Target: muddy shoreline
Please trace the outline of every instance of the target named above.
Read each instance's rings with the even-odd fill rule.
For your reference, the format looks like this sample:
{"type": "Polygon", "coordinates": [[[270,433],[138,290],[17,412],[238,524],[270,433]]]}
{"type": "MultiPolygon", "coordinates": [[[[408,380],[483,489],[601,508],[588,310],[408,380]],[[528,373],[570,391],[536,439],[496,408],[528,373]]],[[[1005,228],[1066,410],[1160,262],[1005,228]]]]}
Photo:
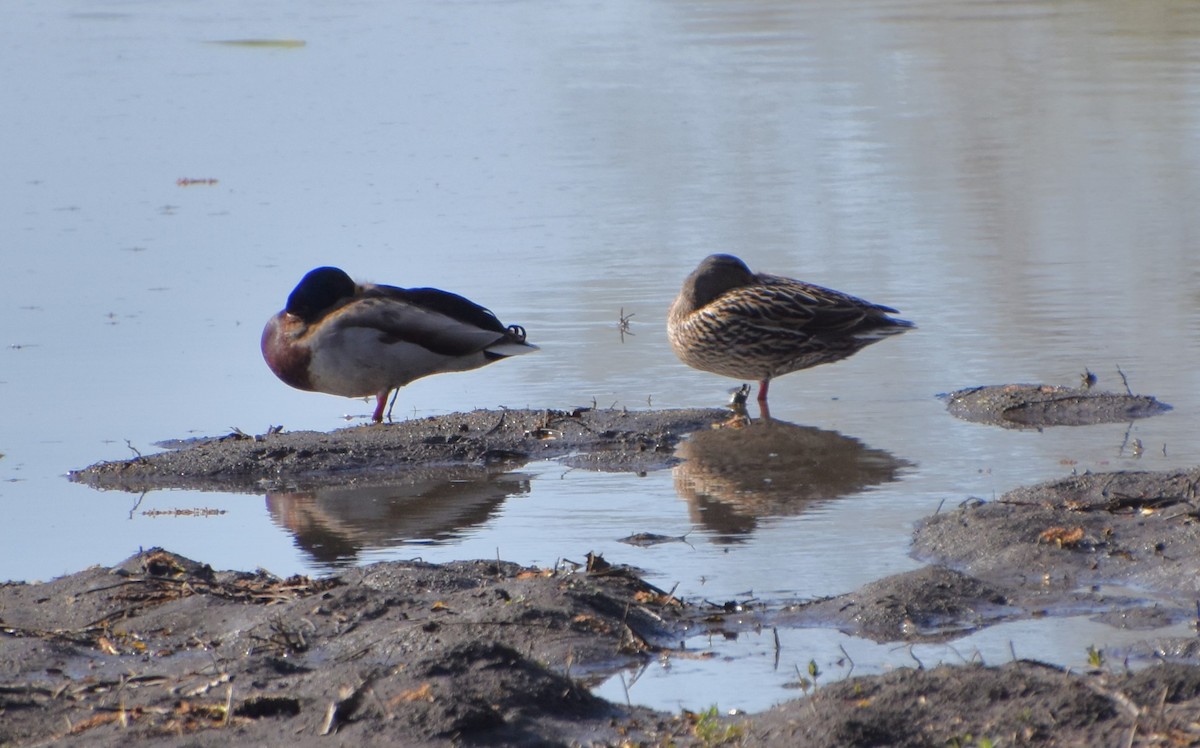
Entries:
{"type": "MultiPolygon", "coordinates": [[[[803,697],[755,714],[669,713],[604,701],[587,690],[605,676],[630,663],[710,656],[688,648],[684,633],[750,625],[717,606],[681,600],[642,581],[636,571],[595,558],[553,569],[528,568],[500,561],[379,563],[323,580],[274,577],[264,572],[222,572],[156,548],[112,568],[96,567],[46,583],[0,585],[0,745],[357,745],[380,741],[406,745],[869,745],[940,746],[985,738],[999,745],[1126,745],[1193,744],[1200,739],[1200,665],[1163,661],[1138,671],[1112,666],[1078,673],[1023,659],[992,667],[979,665],[905,669],[822,684],[803,697]]],[[[975,600],[999,603],[995,591],[939,566],[871,584],[856,594],[811,604],[814,611],[901,607],[924,623],[956,616],[975,627],[975,600]]],[[[923,634],[851,614],[844,624],[880,640],[915,641],[923,634]]],[[[795,611],[768,610],[758,614],[782,626],[795,611]]]]}
{"type": "MultiPolygon", "coordinates": [[[[446,563],[391,562],[356,568],[322,580],[220,570],[156,548],[111,568],[95,567],[44,584],[0,584],[0,745],[79,744],[93,745],[358,744],[380,741],[409,745],[978,745],[1200,745],[1200,638],[1153,639],[1155,627],[1197,620],[1200,566],[1200,468],[1190,471],[1089,473],[1018,489],[989,502],[967,500],[927,518],[914,529],[913,554],[928,565],[835,598],[760,606],[747,616],[706,601],[682,600],[643,581],[636,570],[594,556],[542,570],[494,560],[446,563]],[[767,626],[832,627],[881,642],[947,641],[1004,620],[1076,614],[1088,609],[1112,624],[1148,631],[1143,644],[1101,658],[1090,672],[1076,672],[1022,659],[1003,664],[906,669],[826,683],[770,710],[737,716],[662,712],[599,700],[588,689],[623,666],[706,655],[688,650],[688,636],[767,626]]],[[[180,485],[244,491],[382,480],[416,469],[505,470],[533,459],[554,458],[577,466],[641,471],[669,467],[689,451],[676,449],[685,435],[728,421],[724,410],[644,412],[478,411],[386,426],[317,433],[235,434],[152,456],[95,465],[71,475],[98,488],[131,490],[180,485]]]]}
{"type": "Polygon", "coordinates": [[[730,412],[719,408],[652,411],[580,408],[571,411],[515,409],[471,411],[373,426],[350,427],[331,432],[285,431],[277,427],[255,436],[236,431],[222,437],[181,442],[166,451],[125,460],[99,463],[70,473],[69,479],[99,488],[136,492],[168,488],[254,492],[384,482],[405,476],[409,471],[464,467],[482,470],[508,470],[538,459],[558,459],[571,466],[614,471],[642,472],[671,466],[680,460],[673,453],[683,436],[729,419],[730,412]]]}

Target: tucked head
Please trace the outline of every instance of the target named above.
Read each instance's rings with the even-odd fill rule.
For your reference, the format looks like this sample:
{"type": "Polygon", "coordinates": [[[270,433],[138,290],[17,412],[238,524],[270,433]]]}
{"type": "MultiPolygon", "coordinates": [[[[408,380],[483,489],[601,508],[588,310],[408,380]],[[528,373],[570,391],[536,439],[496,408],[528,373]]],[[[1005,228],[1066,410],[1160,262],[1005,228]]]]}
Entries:
{"type": "Polygon", "coordinates": [[[743,261],[734,256],[726,254],[715,254],[708,257],[689,275],[684,284],[684,293],[690,292],[696,309],[706,305],[731,289],[747,285],[754,281],[754,275],[743,261]]]}
{"type": "Polygon", "coordinates": [[[289,296],[285,310],[307,322],[312,322],[321,317],[323,313],[343,299],[354,295],[357,287],[353,280],[342,270],[332,267],[320,267],[307,273],[289,296]]]}

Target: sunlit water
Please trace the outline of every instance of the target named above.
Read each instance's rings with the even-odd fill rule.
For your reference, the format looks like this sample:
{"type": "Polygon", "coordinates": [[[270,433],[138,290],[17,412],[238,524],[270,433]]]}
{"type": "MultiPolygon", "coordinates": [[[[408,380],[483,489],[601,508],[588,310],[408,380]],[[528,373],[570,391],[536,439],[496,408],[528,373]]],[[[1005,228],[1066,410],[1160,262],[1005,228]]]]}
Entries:
{"type": "MultiPolygon", "coordinates": [[[[1,119],[0,282],[0,578],[45,579],[160,545],[219,567],[322,574],[346,564],[397,558],[496,558],[547,565],[598,552],[693,600],[799,600],[842,593],[920,564],[907,556],[912,523],[940,507],[1078,470],[1161,469],[1200,463],[1200,268],[1200,6],[1173,3],[669,2],[364,3],[330,6],[157,2],[10,4],[0,34],[6,115],[1,119]],[[666,347],[664,316],[681,280],[708,252],[735,251],[755,268],[804,278],[899,308],[920,327],[837,365],[785,377],[772,386],[772,414],[844,453],[885,455],[897,469],[854,486],[823,483],[824,499],[728,501],[683,468],[636,477],[533,463],[481,490],[434,486],[435,497],[275,497],[168,491],[136,496],[68,484],[67,470],[152,450],[160,440],[271,427],[328,430],[363,421],[371,404],[290,390],[271,375],[257,355],[259,331],[303,273],[318,264],[338,264],[362,279],[456,290],[526,327],[541,352],[470,373],[421,380],[402,391],[396,412],[408,417],[484,407],[715,406],[736,383],[681,366],[666,347]],[[1135,391],[1157,396],[1176,410],[1135,424],[1012,432],[953,420],[934,395],[968,385],[1022,381],[1072,384],[1089,368],[1106,388],[1122,390],[1118,365],[1135,391]],[[617,542],[635,531],[687,538],[643,549],[617,542]],[[220,510],[210,516],[174,516],[174,509],[220,510]],[[299,530],[323,522],[319,543],[299,530]]],[[[771,633],[688,646],[715,651],[714,660],[675,660],[600,689],[608,698],[661,706],[758,708],[799,693],[786,686],[814,659],[828,678],[930,662],[1032,656],[1073,665],[1087,661],[1082,642],[1115,646],[1130,635],[1084,619],[1011,622],[936,648],[877,645],[824,630],[780,630],[780,663],[771,633]]]]}

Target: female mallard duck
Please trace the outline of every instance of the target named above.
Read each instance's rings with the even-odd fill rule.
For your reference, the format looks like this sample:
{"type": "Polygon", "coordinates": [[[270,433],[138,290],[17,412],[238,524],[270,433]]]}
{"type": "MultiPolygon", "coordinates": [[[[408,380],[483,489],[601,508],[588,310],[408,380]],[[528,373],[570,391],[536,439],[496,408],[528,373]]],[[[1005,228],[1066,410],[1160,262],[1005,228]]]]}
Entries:
{"type": "Polygon", "coordinates": [[[887,316],[898,311],[839,292],[780,276],[751,272],[745,263],[730,254],[711,254],[688,276],[668,315],[668,337],[676,355],[691,367],[733,378],[759,380],[758,401],[765,404],[771,378],[817,365],[836,362],[889,335],[900,333],[914,326],[911,322],[887,316]]]}
{"type": "Polygon", "coordinates": [[[271,370],[284,382],[299,389],[352,397],[377,396],[373,422],[381,423],[388,393],[419,378],[436,373],[476,369],[499,359],[538,350],[526,341],[525,329],[516,325],[504,326],[491,311],[455,294],[431,288],[404,289],[385,285],[357,284],[339,268],[323,267],[308,272],[288,297],[286,308],[268,321],[261,339],[262,354],[271,370]]]}

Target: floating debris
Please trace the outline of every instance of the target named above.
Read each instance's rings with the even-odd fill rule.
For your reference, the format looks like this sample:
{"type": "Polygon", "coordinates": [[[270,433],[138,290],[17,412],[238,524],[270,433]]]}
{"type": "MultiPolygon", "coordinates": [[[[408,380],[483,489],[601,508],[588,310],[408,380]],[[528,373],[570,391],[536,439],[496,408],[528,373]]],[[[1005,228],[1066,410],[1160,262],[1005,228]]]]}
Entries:
{"type": "Polygon", "coordinates": [[[209,42],[213,44],[258,48],[301,48],[306,46],[306,41],[293,39],[266,39],[249,38],[245,39],[217,40],[209,42]]]}
{"type": "Polygon", "coordinates": [[[633,534],[618,540],[620,542],[639,547],[647,547],[667,543],[678,542],[687,543],[686,537],[688,533],[678,536],[670,536],[652,533],[641,532],[633,534]]]}

